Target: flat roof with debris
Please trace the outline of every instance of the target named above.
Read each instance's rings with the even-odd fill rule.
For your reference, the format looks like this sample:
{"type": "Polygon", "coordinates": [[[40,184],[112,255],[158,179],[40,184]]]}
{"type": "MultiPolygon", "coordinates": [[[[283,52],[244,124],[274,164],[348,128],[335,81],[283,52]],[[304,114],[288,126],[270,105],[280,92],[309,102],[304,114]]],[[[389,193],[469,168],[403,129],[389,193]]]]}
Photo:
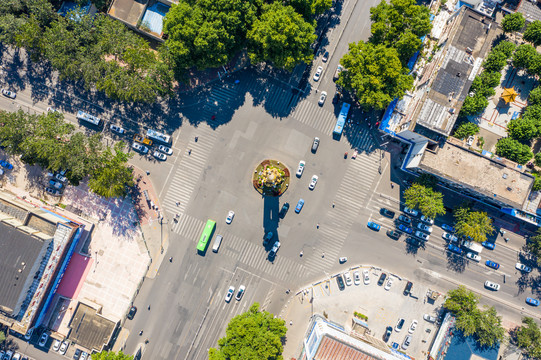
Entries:
{"type": "Polygon", "coordinates": [[[522,0],[518,6],[517,11],[523,14],[527,22],[541,21],[541,3],[538,1],[534,2],[530,0],[522,0]]]}
{"type": "Polygon", "coordinates": [[[512,207],[520,209],[527,199],[535,179],[530,175],[509,167],[500,162],[448,142],[434,152],[427,149],[424,154],[418,167],[433,174],[449,180],[456,184],[469,188],[504,203],[508,204],[512,207]]]}
{"type": "Polygon", "coordinates": [[[117,324],[117,323],[100,315],[97,310],[86,304],[79,302],[79,303],[69,325],[71,329],[68,339],[87,349],[92,350],[101,351],[105,345],[109,343],[117,324]]]}

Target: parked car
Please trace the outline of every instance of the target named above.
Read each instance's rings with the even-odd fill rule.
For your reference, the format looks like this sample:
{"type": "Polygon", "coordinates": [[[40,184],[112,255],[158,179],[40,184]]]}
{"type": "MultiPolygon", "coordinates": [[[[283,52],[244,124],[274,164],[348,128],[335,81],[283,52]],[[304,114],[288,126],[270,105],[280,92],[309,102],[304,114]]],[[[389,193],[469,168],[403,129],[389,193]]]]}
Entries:
{"type": "Polygon", "coordinates": [[[428,216],[422,215],[420,219],[422,220],[420,221],[427,223],[427,224],[432,225],[434,224],[434,220],[427,217],[428,216]]]}
{"type": "Polygon", "coordinates": [[[74,360],[78,360],[80,358],[81,354],[82,351],[80,349],[76,349],[74,354],[73,357],[74,360]]]}
{"type": "Polygon", "coordinates": [[[377,286],[382,286],[385,281],[385,280],[387,276],[385,273],[382,273],[380,276],[377,284],[379,285],[377,286]]]}
{"type": "Polygon", "coordinates": [[[375,231],[380,231],[381,226],[378,224],[374,222],[370,221],[367,224],[368,228],[369,228],[375,231]]]}
{"type": "Polygon", "coordinates": [[[63,188],[63,184],[61,182],[51,179],[50,181],[49,179],[49,183],[53,188],[57,189],[61,189],[63,188]]]}
{"type": "Polygon", "coordinates": [[[239,288],[239,289],[235,297],[236,300],[239,301],[240,301],[245,291],[246,287],[243,285],[242,284],[239,288]]]}
{"type": "Polygon", "coordinates": [[[408,330],[409,333],[411,334],[415,331],[418,324],[418,321],[417,320],[413,320],[408,330]]]}
{"type": "Polygon", "coordinates": [[[403,326],[405,322],[406,321],[402,318],[399,318],[399,319],[396,326],[395,325],[395,330],[396,332],[400,332],[403,327],[403,326]]]}
{"type": "Polygon", "coordinates": [[[83,351],[81,354],[80,360],[87,360],[88,355],[89,354],[83,351]]]}
{"type": "Polygon", "coordinates": [[[328,62],[327,61],[329,57],[329,52],[327,51],[326,50],[322,58],[323,63],[324,62],[328,62]]]}
{"type": "Polygon", "coordinates": [[[403,211],[408,214],[415,217],[416,216],[418,215],[418,211],[414,209],[410,209],[409,207],[404,207],[404,210],[403,211]]]}
{"type": "Polygon", "coordinates": [[[148,153],[149,150],[148,147],[147,147],[136,142],[132,143],[132,148],[136,151],[140,152],[140,153],[144,154],[148,153]]]}
{"type": "Polygon", "coordinates": [[[538,299],[530,298],[532,297],[528,297],[526,298],[526,302],[528,305],[535,306],[539,306],[540,302],[538,299]]]}
{"type": "Polygon", "coordinates": [[[398,227],[399,230],[408,234],[412,234],[413,233],[413,229],[404,225],[405,224],[399,224],[398,227]]]}
{"type": "Polygon", "coordinates": [[[419,223],[417,226],[417,228],[426,232],[430,233],[432,232],[433,228],[422,223],[419,223]]]}
{"type": "Polygon", "coordinates": [[[490,241],[486,241],[482,242],[482,245],[486,248],[492,250],[494,250],[495,246],[495,243],[489,242],[490,241]]]}
{"type": "Polygon", "coordinates": [[[49,335],[47,334],[49,333],[44,332],[41,336],[38,343],[39,346],[44,347],[48,340],[49,335]]]}
{"type": "Polygon", "coordinates": [[[110,130],[116,133],[121,135],[125,133],[125,129],[122,128],[122,127],[112,124],[110,126],[110,130]]]}
{"type": "Polygon", "coordinates": [[[127,319],[132,320],[133,320],[134,317],[137,311],[137,307],[133,306],[132,305],[127,315],[127,319]]]}
{"type": "Polygon", "coordinates": [[[313,80],[317,82],[317,80],[318,82],[321,76],[323,71],[323,67],[322,66],[318,66],[318,67],[313,77],[313,80]]]}
{"type": "Polygon", "coordinates": [[[1,166],[9,170],[13,169],[13,165],[10,163],[4,160],[0,160],[0,166],[1,166]]]}
{"type": "Polygon", "coordinates": [[[266,233],[264,237],[264,244],[266,244],[270,242],[270,239],[271,241],[273,237],[273,233],[274,232],[270,231],[266,233]]]}
{"type": "Polygon", "coordinates": [[[66,352],[69,345],[68,342],[64,341],[64,343],[63,341],[60,347],[59,353],[62,355],[64,355],[66,352]]]}
{"type": "Polygon", "coordinates": [[[319,146],[320,140],[318,137],[315,137],[313,141],[313,143],[311,149],[312,153],[316,153],[319,146]]]}
{"type": "Polygon", "coordinates": [[[302,175],[305,168],[305,161],[300,160],[296,174],[296,176],[300,178],[302,175]]]}
{"type": "Polygon", "coordinates": [[[408,334],[404,339],[403,343],[402,343],[401,347],[403,350],[407,350],[407,349],[411,343],[412,336],[408,334]]]}
{"type": "Polygon", "coordinates": [[[13,355],[13,352],[10,350],[8,350],[4,356],[3,360],[11,360],[13,355]]]}
{"type": "Polygon", "coordinates": [[[233,295],[234,294],[235,288],[234,286],[230,286],[225,296],[225,302],[229,303],[233,295]]]}
{"type": "Polygon", "coordinates": [[[30,340],[33,334],[34,328],[30,328],[25,334],[24,337],[26,341],[30,340]]]}
{"type": "Polygon", "coordinates": [[[159,145],[158,149],[165,154],[171,156],[173,152],[171,148],[163,145],[159,145]]]}
{"type": "Polygon", "coordinates": [[[445,231],[442,235],[443,238],[448,241],[452,242],[456,242],[458,241],[458,237],[450,233],[446,232],[445,231]]]}
{"type": "Polygon", "coordinates": [[[9,98],[14,99],[16,98],[16,93],[12,91],[6,89],[2,89],[2,95],[3,95],[9,98]]]}
{"type": "Polygon", "coordinates": [[[365,269],[364,271],[363,269],[363,282],[365,285],[369,285],[370,284],[370,280],[369,271],[365,269]]]}
{"type": "Polygon", "coordinates": [[[420,231],[416,231],[415,233],[415,237],[416,236],[421,239],[425,241],[428,241],[429,237],[429,235],[420,231]]]}
{"type": "Polygon", "coordinates": [[[287,203],[284,203],[279,213],[279,217],[283,219],[287,213],[289,209],[289,203],[285,202],[287,203]]]}
{"type": "Polygon", "coordinates": [[[437,319],[435,317],[428,314],[424,314],[423,317],[424,320],[431,323],[435,323],[437,319]]]}
{"type": "Polygon", "coordinates": [[[341,274],[338,274],[336,277],[336,280],[339,288],[342,292],[345,288],[344,281],[341,274]]]}
{"type": "Polygon", "coordinates": [[[402,232],[395,230],[387,230],[387,232],[386,232],[389,237],[395,240],[399,240],[399,239],[402,234],[402,232]]]}
{"type": "Polygon", "coordinates": [[[386,342],[388,341],[391,335],[393,330],[392,326],[387,326],[386,330],[383,337],[383,341],[386,342]]]}
{"type": "Polygon", "coordinates": [[[52,187],[48,187],[44,190],[46,190],[46,192],[54,196],[59,196],[61,195],[61,191],[60,191],[56,189],[50,188],[52,187]]]}
{"type": "MultiPolygon", "coordinates": [[[[15,353],[12,359],[13,360],[21,360],[21,354],[19,353],[15,353]]],[[[25,358],[24,358],[24,359],[28,360],[25,358]]]]}
{"type": "Polygon", "coordinates": [[[380,210],[380,214],[391,219],[393,219],[395,215],[395,212],[389,210],[385,208],[381,208],[380,210]]]}
{"type": "Polygon", "coordinates": [[[392,285],[393,281],[392,277],[389,276],[387,281],[384,287],[385,290],[388,291],[389,291],[392,285]]]}
{"type": "Polygon", "coordinates": [[[61,341],[57,339],[55,339],[53,343],[52,349],[55,351],[59,351],[61,345],[61,341]]]}
{"type": "Polygon", "coordinates": [[[163,153],[158,151],[154,151],[153,154],[153,156],[159,160],[164,161],[166,161],[168,156],[163,153]]]}
{"type": "Polygon", "coordinates": [[[529,267],[521,263],[516,263],[515,266],[516,269],[522,272],[529,273],[532,271],[532,268],[529,267]]]}
{"type": "Polygon", "coordinates": [[[411,217],[410,219],[408,216],[401,214],[400,216],[399,214],[398,220],[405,223],[405,224],[409,224],[408,225],[412,223],[411,217]]]}
{"type": "Polygon", "coordinates": [[[235,215],[234,211],[232,210],[231,209],[228,213],[227,217],[226,218],[226,222],[227,224],[231,224],[232,221],[235,215]]]}
{"type": "Polygon", "coordinates": [[[309,190],[314,190],[314,189],[316,185],[318,180],[318,176],[317,175],[313,175],[310,182],[309,186],[309,190]]]}
{"type": "Polygon", "coordinates": [[[411,245],[412,246],[419,246],[421,245],[420,240],[414,238],[410,236],[411,237],[406,238],[405,242],[411,245]]]}
{"type": "Polygon", "coordinates": [[[413,283],[410,281],[408,281],[404,289],[403,294],[405,296],[409,296],[411,292],[412,286],[413,288],[413,283]]]}
{"type": "Polygon", "coordinates": [[[455,232],[455,228],[451,226],[446,224],[442,224],[441,227],[444,230],[449,232],[453,232],[453,233],[455,232]]]}
{"type": "Polygon", "coordinates": [[[471,252],[468,252],[466,256],[470,259],[477,262],[480,262],[481,258],[479,255],[471,252]]]}
{"type": "Polygon", "coordinates": [[[327,92],[326,91],[322,91],[319,99],[318,104],[321,106],[323,106],[326,100],[327,94],[327,92]]]}
{"type": "Polygon", "coordinates": [[[68,178],[63,175],[58,173],[53,177],[56,179],[64,183],[67,182],[68,178]]]}
{"type": "Polygon", "coordinates": [[[338,65],[333,77],[333,80],[336,81],[339,77],[340,74],[343,69],[344,68],[340,65],[338,65]]]}
{"type": "Polygon", "coordinates": [[[296,206],[295,211],[296,213],[300,213],[302,209],[304,204],[304,200],[301,198],[298,202],[296,206]]]}
{"type": "Polygon", "coordinates": [[[350,274],[349,271],[345,271],[347,272],[344,272],[344,276],[345,282],[347,286],[351,286],[353,282],[350,274]]]}
{"type": "Polygon", "coordinates": [[[355,270],[353,273],[353,280],[355,285],[360,285],[361,280],[360,279],[360,275],[358,270],[355,270]]]}
{"type": "Polygon", "coordinates": [[[463,252],[461,248],[457,247],[456,245],[450,244],[448,246],[448,250],[457,254],[462,255],[463,252]]]}
{"type": "Polygon", "coordinates": [[[484,284],[485,287],[489,289],[494,291],[498,291],[500,289],[500,285],[487,280],[484,284]]]}

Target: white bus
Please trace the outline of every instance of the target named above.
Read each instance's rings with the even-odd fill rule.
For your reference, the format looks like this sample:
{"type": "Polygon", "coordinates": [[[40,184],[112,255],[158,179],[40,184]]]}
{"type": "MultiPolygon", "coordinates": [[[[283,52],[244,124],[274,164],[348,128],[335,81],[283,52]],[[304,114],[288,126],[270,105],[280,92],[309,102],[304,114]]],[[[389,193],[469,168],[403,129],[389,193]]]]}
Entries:
{"type": "Polygon", "coordinates": [[[151,129],[148,129],[146,136],[151,139],[157,142],[165,143],[166,144],[170,144],[171,142],[171,136],[151,129]]]}
{"type": "Polygon", "coordinates": [[[77,119],[81,121],[85,121],[97,126],[99,126],[101,123],[101,119],[95,116],[89,114],[80,110],[79,110],[76,117],[77,117],[77,119]]]}

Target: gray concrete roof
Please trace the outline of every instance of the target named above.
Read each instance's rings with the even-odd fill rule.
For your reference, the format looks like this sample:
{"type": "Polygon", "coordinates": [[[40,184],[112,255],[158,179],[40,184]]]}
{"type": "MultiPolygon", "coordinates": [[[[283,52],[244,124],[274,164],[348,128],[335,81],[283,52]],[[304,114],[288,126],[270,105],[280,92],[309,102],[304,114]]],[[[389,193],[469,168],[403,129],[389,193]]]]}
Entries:
{"type": "Polygon", "coordinates": [[[68,339],[87,349],[92,350],[101,351],[106,344],[108,344],[111,337],[116,326],[116,322],[110,320],[98,314],[97,310],[83,303],[79,303],[69,325],[71,329],[68,339]]]}

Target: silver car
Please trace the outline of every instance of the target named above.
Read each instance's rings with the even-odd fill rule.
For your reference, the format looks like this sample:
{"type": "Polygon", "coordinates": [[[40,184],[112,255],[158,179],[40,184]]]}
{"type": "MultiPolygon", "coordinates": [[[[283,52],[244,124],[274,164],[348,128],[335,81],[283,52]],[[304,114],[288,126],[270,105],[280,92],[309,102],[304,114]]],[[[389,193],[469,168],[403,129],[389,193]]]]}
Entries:
{"type": "Polygon", "coordinates": [[[498,291],[500,289],[500,285],[487,280],[484,284],[484,286],[488,289],[495,291],[498,291]]]}
{"type": "Polygon", "coordinates": [[[311,181],[309,185],[309,189],[312,190],[314,189],[316,185],[318,180],[318,176],[317,175],[313,175],[311,181]]]}
{"type": "Polygon", "coordinates": [[[165,154],[158,151],[154,151],[153,156],[158,159],[162,161],[168,160],[167,159],[167,155],[165,155],[165,154]]]}
{"type": "Polygon", "coordinates": [[[14,99],[16,98],[16,93],[12,91],[6,89],[2,89],[2,95],[3,95],[9,98],[14,99]]]}
{"type": "Polygon", "coordinates": [[[315,81],[319,81],[320,78],[323,71],[323,67],[321,66],[319,66],[316,71],[316,72],[313,77],[314,82],[315,81]]]}
{"type": "Polygon", "coordinates": [[[322,91],[319,99],[318,103],[320,106],[324,105],[325,101],[326,101],[327,93],[328,92],[322,91]]]}

